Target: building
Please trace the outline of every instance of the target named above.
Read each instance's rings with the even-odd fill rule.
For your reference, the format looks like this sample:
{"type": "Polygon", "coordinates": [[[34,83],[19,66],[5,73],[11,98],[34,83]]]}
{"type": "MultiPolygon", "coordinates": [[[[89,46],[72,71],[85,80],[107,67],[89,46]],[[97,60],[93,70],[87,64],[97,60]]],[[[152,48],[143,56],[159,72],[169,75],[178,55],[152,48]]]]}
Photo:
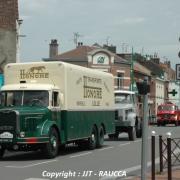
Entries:
{"type": "Polygon", "coordinates": [[[78,45],[75,49],[59,54],[58,49],[58,44],[56,39],[52,39],[54,40],[51,40],[49,54],[49,58],[44,59],[42,60],[49,61],[54,60],[58,61],[62,61],[82,66],[95,69],[102,71],[111,73],[114,75],[115,79],[115,86],[116,88],[127,89],[129,90],[131,81],[130,80],[130,71],[131,63],[126,60],[120,57],[115,53],[112,52],[105,48],[104,48],[97,44],[95,44],[92,46],[86,46],[81,43],[78,43],[78,45]]]}
{"type": "Polygon", "coordinates": [[[18,24],[19,19],[18,8],[18,0],[0,0],[0,69],[2,72],[4,67],[7,63],[11,63],[16,62],[17,43],[18,43],[17,29],[19,22],[18,24]]]}

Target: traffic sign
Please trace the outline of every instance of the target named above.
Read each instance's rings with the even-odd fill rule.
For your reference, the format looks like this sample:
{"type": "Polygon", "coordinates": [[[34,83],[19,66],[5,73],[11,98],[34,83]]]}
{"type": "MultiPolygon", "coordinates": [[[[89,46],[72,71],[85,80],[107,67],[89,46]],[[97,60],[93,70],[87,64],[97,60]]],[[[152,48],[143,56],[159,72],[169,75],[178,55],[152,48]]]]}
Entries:
{"type": "Polygon", "coordinates": [[[172,94],[172,96],[174,96],[178,93],[174,88],[172,91],[168,92],[168,94],[172,94]]]}

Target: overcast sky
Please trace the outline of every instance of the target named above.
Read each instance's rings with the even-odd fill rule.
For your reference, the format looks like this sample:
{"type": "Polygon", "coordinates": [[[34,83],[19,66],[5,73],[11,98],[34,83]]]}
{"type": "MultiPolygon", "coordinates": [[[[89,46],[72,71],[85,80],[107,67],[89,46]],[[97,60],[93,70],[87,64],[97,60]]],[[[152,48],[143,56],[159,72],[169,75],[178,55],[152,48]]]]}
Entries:
{"type": "Polygon", "coordinates": [[[178,63],[180,63],[180,60],[177,55],[180,49],[180,42],[178,41],[180,34],[180,0],[19,0],[19,8],[20,18],[23,19],[23,23],[21,27],[21,34],[26,35],[26,37],[21,37],[21,48],[20,52],[22,61],[36,61],[49,57],[49,46],[50,40],[54,38],[58,39],[60,53],[73,49],[75,46],[73,39],[73,33],[77,32],[82,35],[79,39],[84,45],[88,45],[90,46],[96,42],[102,45],[106,43],[112,44],[117,46],[117,52],[120,53],[123,51],[131,52],[132,45],[135,52],[146,54],[152,54],[157,53],[162,60],[170,60],[173,66],[178,63]]]}

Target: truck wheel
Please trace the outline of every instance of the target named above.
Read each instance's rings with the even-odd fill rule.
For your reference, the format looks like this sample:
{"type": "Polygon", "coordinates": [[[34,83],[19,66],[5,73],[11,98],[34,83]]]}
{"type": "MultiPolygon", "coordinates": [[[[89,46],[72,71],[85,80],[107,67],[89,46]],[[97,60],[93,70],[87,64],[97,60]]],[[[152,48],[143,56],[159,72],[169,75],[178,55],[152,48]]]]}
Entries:
{"type": "Polygon", "coordinates": [[[157,126],[161,126],[161,123],[159,122],[157,122],[157,126]]]}
{"type": "Polygon", "coordinates": [[[102,126],[101,125],[99,132],[97,144],[97,147],[102,147],[104,143],[104,130],[102,126]]]}
{"type": "Polygon", "coordinates": [[[136,138],[136,128],[134,127],[130,127],[128,131],[129,140],[132,141],[134,141],[136,138]]]}
{"type": "Polygon", "coordinates": [[[87,143],[88,149],[92,150],[96,148],[97,144],[97,131],[95,127],[93,127],[92,131],[91,136],[88,140],[88,145],[87,143]]]}
{"type": "Polygon", "coordinates": [[[108,134],[109,139],[114,139],[115,135],[113,134],[108,134]]]}
{"type": "Polygon", "coordinates": [[[0,149],[0,159],[2,159],[5,152],[5,151],[4,147],[3,149],[0,149]]]}
{"type": "Polygon", "coordinates": [[[46,156],[48,157],[46,158],[52,158],[56,157],[58,153],[58,149],[59,141],[58,134],[55,128],[51,128],[50,132],[49,133],[49,143],[46,144],[45,147],[44,151],[46,156]]]}
{"type": "Polygon", "coordinates": [[[179,125],[178,121],[175,121],[175,126],[178,126],[179,125]]]}

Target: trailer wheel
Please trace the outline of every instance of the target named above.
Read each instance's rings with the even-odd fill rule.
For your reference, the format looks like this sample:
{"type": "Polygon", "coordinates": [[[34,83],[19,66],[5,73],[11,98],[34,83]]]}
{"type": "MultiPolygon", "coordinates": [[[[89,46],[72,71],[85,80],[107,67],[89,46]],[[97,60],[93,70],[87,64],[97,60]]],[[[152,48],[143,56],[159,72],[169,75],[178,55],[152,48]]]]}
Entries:
{"type": "Polygon", "coordinates": [[[104,143],[104,130],[102,126],[101,125],[99,132],[97,144],[97,147],[102,147],[104,143]]]}
{"type": "Polygon", "coordinates": [[[59,145],[59,141],[58,134],[55,128],[51,128],[49,134],[49,143],[46,144],[45,147],[44,151],[46,156],[48,157],[46,158],[53,158],[57,156],[58,152],[59,145]]]}
{"type": "Polygon", "coordinates": [[[118,139],[119,136],[119,132],[118,131],[113,134],[108,134],[109,139],[118,139]]]}
{"type": "Polygon", "coordinates": [[[108,134],[109,139],[114,139],[115,135],[114,137],[114,134],[108,134]]]}
{"type": "Polygon", "coordinates": [[[178,121],[175,121],[175,126],[178,126],[179,125],[178,121]]]}
{"type": "Polygon", "coordinates": [[[1,149],[0,150],[0,159],[2,159],[5,152],[5,149],[3,148],[1,149]]]}
{"type": "Polygon", "coordinates": [[[134,141],[136,138],[136,128],[134,127],[130,127],[128,130],[128,136],[130,141],[134,141]]]}
{"type": "Polygon", "coordinates": [[[88,149],[92,150],[96,148],[97,144],[97,131],[95,127],[93,127],[92,131],[91,136],[88,140],[88,145],[87,143],[88,149]]]}

